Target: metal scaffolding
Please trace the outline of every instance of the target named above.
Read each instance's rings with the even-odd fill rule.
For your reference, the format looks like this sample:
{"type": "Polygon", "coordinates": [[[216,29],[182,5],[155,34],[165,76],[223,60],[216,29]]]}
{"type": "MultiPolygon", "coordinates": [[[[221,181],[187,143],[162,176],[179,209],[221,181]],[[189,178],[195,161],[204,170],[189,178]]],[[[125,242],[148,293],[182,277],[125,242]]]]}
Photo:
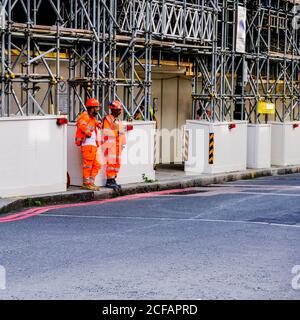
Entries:
{"type": "Polygon", "coordinates": [[[295,6],[300,3],[299,1],[263,0],[251,1],[248,7],[248,23],[247,40],[248,44],[246,57],[248,82],[245,86],[244,103],[248,104],[245,109],[246,117],[254,122],[258,122],[262,119],[257,110],[257,104],[260,99],[273,102],[276,106],[275,120],[283,122],[287,120],[300,120],[300,111],[299,106],[300,100],[299,81],[300,63],[299,32],[294,24],[300,18],[295,6]]]}
{"type": "Polygon", "coordinates": [[[102,105],[100,117],[104,115],[109,101],[117,99],[123,103],[125,111],[124,117],[131,118],[144,105],[144,119],[149,119],[150,115],[153,61],[172,60],[182,63],[192,61],[191,84],[192,88],[193,114],[200,110],[201,117],[209,121],[223,121],[235,119],[244,119],[257,123],[267,120],[267,116],[258,114],[258,101],[270,101],[276,105],[275,121],[300,120],[299,59],[299,33],[297,29],[298,11],[293,9],[300,1],[266,0],[130,0],[2,0],[0,31],[1,39],[1,97],[0,116],[68,113],[70,120],[75,120],[78,114],[84,107],[85,98],[98,97],[102,105]],[[245,39],[240,39],[238,32],[242,27],[241,21],[245,21],[245,39]],[[244,12],[246,19],[240,19],[244,12]]]}
{"type": "Polygon", "coordinates": [[[199,107],[203,118],[212,121],[230,121],[234,119],[244,119],[256,124],[266,120],[270,117],[258,113],[258,105],[259,101],[273,102],[276,107],[276,113],[274,119],[278,121],[299,120],[299,105],[300,101],[299,80],[300,55],[299,46],[299,33],[296,25],[299,18],[299,13],[296,6],[300,1],[266,0],[237,1],[233,0],[219,0],[218,5],[218,21],[215,26],[216,35],[212,52],[206,56],[201,54],[195,57],[193,89],[194,112],[199,107]],[[244,48],[240,48],[237,30],[241,22],[245,21],[245,31],[244,48]],[[246,20],[239,20],[241,12],[246,12],[246,20]]]}

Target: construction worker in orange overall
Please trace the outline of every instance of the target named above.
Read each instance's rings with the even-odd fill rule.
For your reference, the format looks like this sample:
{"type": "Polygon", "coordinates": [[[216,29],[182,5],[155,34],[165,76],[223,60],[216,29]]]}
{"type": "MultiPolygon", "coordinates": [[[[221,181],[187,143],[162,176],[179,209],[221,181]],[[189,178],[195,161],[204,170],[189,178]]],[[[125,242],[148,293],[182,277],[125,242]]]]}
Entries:
{"type": "Polygon", "coordinates": [[[114,189],[115,191],[119,191],[121,188],[121,186],[117,184],[116,179],[118,175],[120,169],[121,163],[121,156],[122,150],[126,144],[126,140],[125,129],[121,120],[117,119],[123,110],[122,104],[116,100],[111,102],[110,107],[111,113],[104,118],[103,122],[103,126],[102,145],[104,153],[106,164],[106,176],[107,178],[106,187],[114,189]]]}
{"type": "Polygon", "coordinates": [[[76,146],[81,146],[82,160],[83,182],[82,188],[87,190],[91,190],[96,191],[100,189],[95,185],[95,178],[99,172],[101,168],[100,162],[98,158],[98,149],[99,145],[98,136],[98,129],[102,129],[102,124],[97,121],[96,117],[99,111],[99,103],[97,99],[91,98],[86,101],[86,107],[87,111],[83,112],[79,117],[77,121],[76,142],[76,146]]]}

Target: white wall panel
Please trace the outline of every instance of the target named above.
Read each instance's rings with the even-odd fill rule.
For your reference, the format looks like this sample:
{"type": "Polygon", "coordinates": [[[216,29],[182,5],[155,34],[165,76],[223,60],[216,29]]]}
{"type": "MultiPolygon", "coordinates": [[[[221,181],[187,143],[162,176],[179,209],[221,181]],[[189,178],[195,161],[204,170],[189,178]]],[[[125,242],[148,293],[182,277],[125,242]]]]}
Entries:
{"type": "Polygon", "coordinates": [[[247,167],[255,169],[262,168],[271,168],[271,125],[267,124],[257,124],[259,125],[252,124],[248,124],[248,128],[247,159],[247,167]]]}
{"type": "Polygon", "coordinates": [[[57,126],[56,121],[57,117],[53,116],[46,116],[42,117],[37,116],[33,117],[22,117],[0,118],[0,134],[1,138],[0,143],[0,197],[7,197],[33,195],[66,191],[67,155],[67,125],[57,126]]]}
{"type": "MultiPolygon", "coordinates": [[[[150,122],[139,121],[135,122],[131,122],[135,128],[131,131],[127,132],[127,144],[122,153],[122,164],[117,181],[118,183],[122,184],[143,182],[143,173],[148,178],[154,180],[155,178],[154,163],[154,142],[155,122],[150,122]]],[[[71,181],[71,185],[80,186],[82,185],[81,148],[75,145],[75,138],[76,126],[73,122],[68,125],[68,171],[71,181]]],[[[99,158],[102,163],[102,169],[96,179],[95,184],[102,187],[106,183],[105,168],[105,163],[100,147],[98,152],[99,158]]]]}
{"type": "MultiPolygon", "coordinates": [[[[197,143],[190,141],[190,148],[197,148],[196,151],[192,151],[193,155],[198,159],[197,166],[197,168],[201,168],[200,164],[204,160],[204,166],[203,170],[194,170],[195,173],[209,173],[209,174],[230,172],[246,170],[247,154],[247,121],[235,121],[236,128],[232,129],[229,129],[229,123],[225,122],[215,123],[211,123],[203,121],[193,121],[187,121],[187,128],[193,131],[197,130],[204,133],[198,134],[199,135],[192,134],[192,137],[197,137],[197,143]],[[209,137],[210,133],[214,133],[214,163],[209,165],[209,137]],[[201,139],[202,134],[204,140],[201,139]],[[201,148],[198,147],[200,143],[201,148]]],[[[186,168],[189,172],[193,171],[189,162],[186,168]]]]}
{"type": "Polygon", "coordinates": [[[299,125],[299,122],[288,122],[282,123],[276,122],[272,122],[272,140],[271,159],[272,165],[284,166],[293,165],[300,165],[300,127],[294,128],[294,125],[299,125]]]}

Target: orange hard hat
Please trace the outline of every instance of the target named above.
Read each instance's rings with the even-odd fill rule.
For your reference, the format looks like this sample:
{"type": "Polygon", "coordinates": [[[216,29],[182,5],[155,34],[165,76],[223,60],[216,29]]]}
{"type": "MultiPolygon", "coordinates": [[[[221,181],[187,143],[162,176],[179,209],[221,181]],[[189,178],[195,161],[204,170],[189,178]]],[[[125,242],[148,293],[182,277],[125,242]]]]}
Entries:
{"type": "Polygon", "coordinates": [[[100,105],[99,101],[98,100],[94,98],[91,98],[86,101],[86,105],[87,109],[89,107],[99,107],[100,105]]]}
{"type": "Polygon", "coordinates": [[[110,109],[113,110],[122,110],[123,108],[121,102],[117,100],[115,100],[111,102],[110,105],[110,109]]]}

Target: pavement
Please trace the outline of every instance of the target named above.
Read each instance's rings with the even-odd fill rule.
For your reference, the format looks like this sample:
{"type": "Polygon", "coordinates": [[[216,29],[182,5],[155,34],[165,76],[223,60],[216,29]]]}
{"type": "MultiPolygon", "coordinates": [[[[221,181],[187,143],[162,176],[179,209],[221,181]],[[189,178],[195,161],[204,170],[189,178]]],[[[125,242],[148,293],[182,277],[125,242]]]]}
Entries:
{"type": "Polygon", "coordinates": [[[182,190],[173,190],[127,196],[95,202],[50,207],[41,214],[30,215],[19,221],[10,220],[0,221],[0,263],[6,271],[6,289],[0,290],[0,299],[292,299],[298,300],[300,296],[299,274],[293,274],[291,270],[300,265],[300,174],[292,174],[223,183],[215,183],[209,186],[193,187],[182,190]]]}
{"type": "Polygon", "coordinates": [[[221,174],[203,175],[186,175],[184,171],[179,167],[164,166],[156,171],[156,181],[151,183],[140,183],[124,185],[122,191],[118,193],[108,189],[104,188],[97,192],[87,191],[74,187],[69,188],[66,192],[60,193],[44,194],[24,197],[6,198],[0,198],[0,215],[30,207],[38,207],[63,203],[85,202],[88,201],[108,199],[131,194],[144,193],[156,191],[192,187],[207,186],[216,183],[221,183],[245,179],[254,179],[259,177],[291,174],[300,172],[300,166],[276,167],[269,169],[250,169],[243,171],[221,174]]]}

